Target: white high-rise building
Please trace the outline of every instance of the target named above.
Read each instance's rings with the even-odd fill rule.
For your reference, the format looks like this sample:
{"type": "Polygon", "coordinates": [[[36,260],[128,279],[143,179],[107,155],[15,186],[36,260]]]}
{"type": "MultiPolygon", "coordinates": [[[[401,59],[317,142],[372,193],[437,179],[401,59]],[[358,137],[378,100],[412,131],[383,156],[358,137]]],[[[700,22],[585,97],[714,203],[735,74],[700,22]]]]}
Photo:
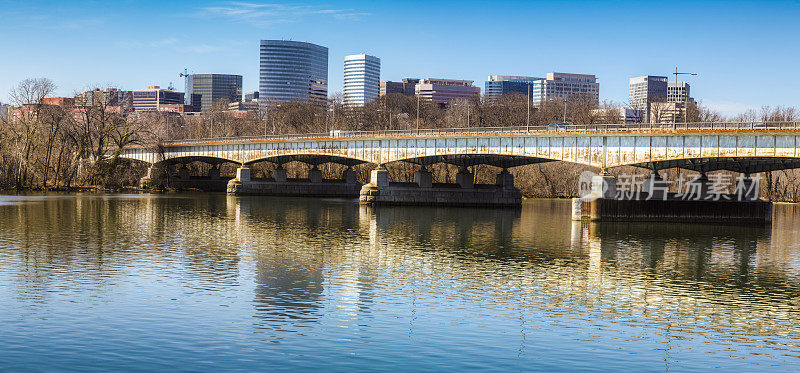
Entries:
{"type": "Polygon", "coordinates": [[[374,100],[379,96],[380,86],[380,59],[376,57],[364,54],[346,56],[344,62],[344,103],[348,105],[357,106],[362,106],[374,100]]]}
{"type": "Polygon", "coordinates": [[[651,102],[665,102],[667,98],[667,77],[663,76],[647,76],[634,77],[629,79],[629,104],[632,108],[640,110],[646,110],[651,102]]]}
{"type": "Polygon", "coordinates": [[[651,106],[652,103],[665,102],[667,99],[667,77],[663,76],[648,76],[633,77],[629,79],[629,104],[636,113],[644,114],[638,121],[650,122],[651,106]]]}

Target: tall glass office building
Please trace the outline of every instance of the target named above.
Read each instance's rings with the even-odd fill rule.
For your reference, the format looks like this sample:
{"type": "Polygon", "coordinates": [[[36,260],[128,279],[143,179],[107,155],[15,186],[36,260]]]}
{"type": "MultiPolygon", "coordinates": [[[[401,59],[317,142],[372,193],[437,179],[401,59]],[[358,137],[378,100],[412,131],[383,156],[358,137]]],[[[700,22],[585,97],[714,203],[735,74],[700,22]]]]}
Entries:
{"type": "Polygon", "coordinates": [[[380,86],[380,59],[376,57],[364,54],[346,56],[344,62],[344,103],[348,105],[357,106],[362,106],[374,100],[379,96],[380,86]]]}
{"type": "Polygon", "coordinates": [[[310,43],[296,41],[278,40],[260,40],[259,100],[267,103],[274,102],[288,102],[292,101],[313,102],[323,104],[327,101],[328,79],[328,48],[310,43]]]}
{"type": "MultiPolygon", "coordinates": [[[[187,93],[186,97],[193,101],[197,99],[199,94],[200,103],[199,107],[202,112],[211,108],[214,102],[221,100],[225,100],[229,103],[241,101],[242,93],[242,75],[213,74],[193,74],[188,76],[187,87],[187,93]]],[[[197,109],[198,106],[197,101],[188,103],[197,109]]]]}

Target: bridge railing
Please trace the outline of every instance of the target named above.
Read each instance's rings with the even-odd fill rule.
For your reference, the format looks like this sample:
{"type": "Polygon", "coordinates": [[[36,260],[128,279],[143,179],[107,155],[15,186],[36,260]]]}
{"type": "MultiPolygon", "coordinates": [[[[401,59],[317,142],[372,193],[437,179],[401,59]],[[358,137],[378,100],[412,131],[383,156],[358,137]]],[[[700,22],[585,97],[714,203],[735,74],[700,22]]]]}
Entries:
{"type": "Polygon", "coordinates": [[[658,123],[616,124],[562,124],[539,126],[481,127],[418,129],[366,131],[333,131],[326,133],[290,134],[257,136],[204,138],[167,141],[166,144],[198,144],[240,142],[293,140],[367,138],[430,137],[484,135],[518,135],[551,133],[556,134],[607,133],[628,132],[635,133],[640,132],[707,131],[727,131],[800,130],[800,122],[710,122],[676,123],[663,124],[658,123]]]}

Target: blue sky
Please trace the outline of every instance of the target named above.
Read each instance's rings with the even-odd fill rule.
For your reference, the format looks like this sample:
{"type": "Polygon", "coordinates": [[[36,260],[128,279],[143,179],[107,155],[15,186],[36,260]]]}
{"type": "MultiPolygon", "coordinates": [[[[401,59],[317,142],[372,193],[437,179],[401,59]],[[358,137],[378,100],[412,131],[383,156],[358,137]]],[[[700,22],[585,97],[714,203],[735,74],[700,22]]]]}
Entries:
{"type": "Polygon", "coordinates": [[[329,80],[331,92],[341,91],[343,56],[363,52],[382,58],[381,80],[398,80],[404,77],[436,77],[474,80],[482,88],[487,75],[542,75],[553,71],[597,74],[603,100],[626,101],[628,78],[640,75],[668,75],[675,67],[700,74],[691,78],[693,95],[706,105],[729,114],[764,105],[800,105],[800,1],[645,2],[641,1],[362,1],[291,2],[229,1],[0,1],[0,101],[6,101],[10,87],[27,77],[50,77],[59,87],[58,95],[68,95],[88,87],[114,85],[128,90],[172,83],[182,91],[184,82],[177,75],[185,67],[196,73],[227,73],[244,75],[245,91],[257,89],[259,39],[288,39],[312,42],[329,47],[329,80]]]}

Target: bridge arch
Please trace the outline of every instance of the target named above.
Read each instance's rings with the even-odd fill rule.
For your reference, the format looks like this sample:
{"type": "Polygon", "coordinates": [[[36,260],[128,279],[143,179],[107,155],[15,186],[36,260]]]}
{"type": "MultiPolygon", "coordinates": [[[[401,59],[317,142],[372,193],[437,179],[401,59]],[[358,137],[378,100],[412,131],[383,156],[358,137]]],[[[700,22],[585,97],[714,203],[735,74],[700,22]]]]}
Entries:
{"type": "Polygon", "coordinates": [[[800,158],[796,157],[744,157],[719,156],[715,157],[691,157],[649,161],[627,164],[633,166],[647,168],[654,170],[661,170],[675,168],[686,169],[703,173],[715,171],[724,170],[748,174],[781,170],[800,168],[800,158]]]}
{"type": "Polygon", "coordinates": [[[186,164],[194,162],[201,162],[216,166],[217,165],[225,163],[229,163],[240,164],[238,161],[226,158],[206,156],[181,156],[169,158],[153,163],[153,165],[169,165],[186,164]]]}
{"type": "Polygon", "coordinates": [[[338,155],[326,154],[302,153],[296,153],[292,154],[271,155],[248,160],[243,164],[249,166],[261,162],[269,162],[281,165],[291,162],[300,162],[316,166],[327,163],[335,163],[350,167],[365,163],[371,163],[371,162],[357,158],[338,155]]]}
{"type": "Polygon", "coordinates": [[[490,165],[506,169],[519,166],[557,161],[552,159],[522,155],[484,154],[480,154],[457,152],[449,154],[443,154],[419,156],[413,156],[405,158],[394,159],[384,163],[405,162],[425,166],[440,163],[445,163],[455,165],[461,167],[468,167],[478,165],[490,165]]]}
{"type": "Polygon", "coordinates": [[[121,153],[119,157],[122,159],[137,161],[146,163],[152,166],[161,165],[187,164],[193,162],[198,161],[214,165],[225,163],[234,163],[241,164],[238,160],[224,157],[201,155],[185,155],[173,156],[165,155],[141,149],[134,149],[137,151],[130,151],[121,153]]]}

